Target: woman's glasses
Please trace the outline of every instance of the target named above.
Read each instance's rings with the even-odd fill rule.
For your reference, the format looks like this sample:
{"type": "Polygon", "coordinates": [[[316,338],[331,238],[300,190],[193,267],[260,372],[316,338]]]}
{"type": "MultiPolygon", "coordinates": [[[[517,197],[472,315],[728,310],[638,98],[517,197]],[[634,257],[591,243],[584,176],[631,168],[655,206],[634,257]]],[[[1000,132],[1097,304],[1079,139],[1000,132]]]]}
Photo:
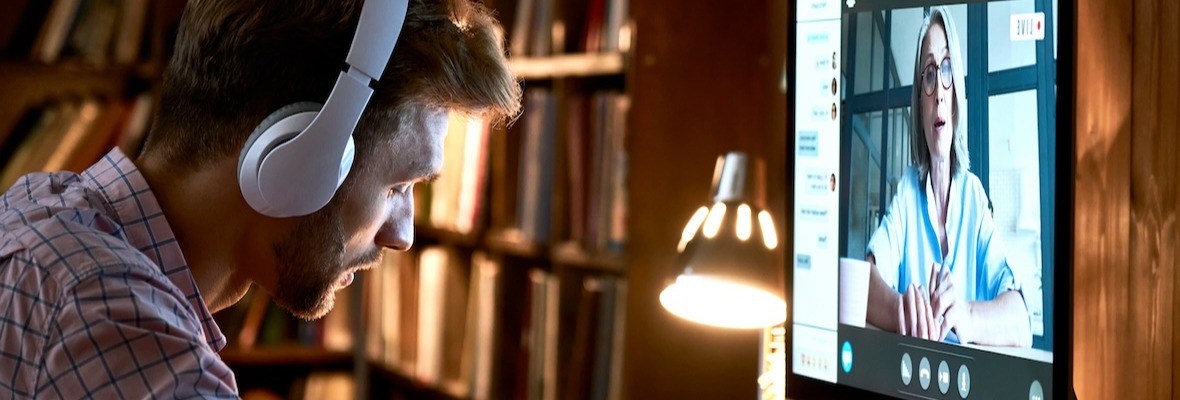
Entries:
{"type": "Polygon", "coordinates": [[[951,63],[949,58],[944,58],[938,66],[932,65],[927,65],[924,69],[921,77],[924,93],[928,96],[933,95],[937,79],[941,79],[943,89],[951,89],[953,82],[953,78],[951,68],[951,63]]]}

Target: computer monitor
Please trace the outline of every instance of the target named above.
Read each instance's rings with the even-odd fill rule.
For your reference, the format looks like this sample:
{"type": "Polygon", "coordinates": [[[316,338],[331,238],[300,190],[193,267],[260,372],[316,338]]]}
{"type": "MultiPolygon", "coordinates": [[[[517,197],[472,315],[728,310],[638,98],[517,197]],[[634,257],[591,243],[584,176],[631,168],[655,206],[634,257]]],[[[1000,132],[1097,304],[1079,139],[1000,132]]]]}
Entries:
{"type": "Polygon", "coordinates": [[[1071,262],[1073,218],[1073,166],[1074,4],[1066,0],[940,1],[936,0],[792,0],[788,45],[788,127],[790,237],[786,247],[788,286],[788,398],[875,397],[927,399],[1067,399],[1071,393],[1071,262]]]}

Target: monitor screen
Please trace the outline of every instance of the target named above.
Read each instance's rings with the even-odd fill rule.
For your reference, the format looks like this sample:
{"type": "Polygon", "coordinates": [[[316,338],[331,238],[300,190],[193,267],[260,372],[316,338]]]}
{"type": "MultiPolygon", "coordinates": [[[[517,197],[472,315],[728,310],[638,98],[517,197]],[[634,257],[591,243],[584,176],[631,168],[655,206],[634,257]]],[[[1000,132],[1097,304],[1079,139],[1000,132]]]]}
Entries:
{"type": "Polygon", "coordinates": [[[1068,361],[1068,328],[1063,331],[1058,314],[1068,312],[1068,303],[1054,289],[1068,268],[1063,218],[1072,218],[1071,208],[1057,206],[1071,199],[1072,171],[1058,160],[1072,157],[1067,122],[1058,120],[1058,2],[1054,0],[956,1],[920,0],[797,0],[793,5],[791,92],[793,100],[792,245],[788,251],[790,275],[791,377],[805,385],[843,387],[899,398],[1063,399],[1058,364],[1068,361]]]}

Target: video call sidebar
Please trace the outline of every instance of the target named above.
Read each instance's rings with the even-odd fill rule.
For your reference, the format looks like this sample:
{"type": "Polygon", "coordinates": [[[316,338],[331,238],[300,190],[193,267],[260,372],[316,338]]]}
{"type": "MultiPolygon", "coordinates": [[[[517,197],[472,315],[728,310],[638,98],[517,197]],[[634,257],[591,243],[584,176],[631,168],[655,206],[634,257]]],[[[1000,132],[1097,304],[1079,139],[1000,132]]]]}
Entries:
{"type": "Polygon", "coordinates": [[[797,374],[836,383],[839,365],[837,344],[838,300],[836,289],[838,282],[839,172],[841,103],[840,98],[841,4],[840,0],[799,0],[798,6],[796,75],[795,169],[796,177],[794,220],[796,224],[793,260],[795,297],[808,299],[804,308],[799,301],[794,303],[793,369],[797,374]]]}

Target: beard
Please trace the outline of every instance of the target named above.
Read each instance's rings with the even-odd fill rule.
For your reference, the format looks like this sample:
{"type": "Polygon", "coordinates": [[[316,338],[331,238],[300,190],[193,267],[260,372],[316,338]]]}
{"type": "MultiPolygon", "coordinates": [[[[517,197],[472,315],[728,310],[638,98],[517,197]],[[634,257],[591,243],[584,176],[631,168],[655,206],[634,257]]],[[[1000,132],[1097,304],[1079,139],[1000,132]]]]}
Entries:
{"type": "Polygon", "coordinates": [[[345,245],[346,239],[339,206],[331,202],[327,207],[300,220],[290,235],[273,247],[277,262],[277,286],[273,298],[275,302],[295,316],[307,320],[322,318],[333,308],[335,301],[335,291],[341,288],[341,274],[348,270],[377,263],[381,257],[380,250],[372,250],[353,260],[345,261],[345,245]]]}

